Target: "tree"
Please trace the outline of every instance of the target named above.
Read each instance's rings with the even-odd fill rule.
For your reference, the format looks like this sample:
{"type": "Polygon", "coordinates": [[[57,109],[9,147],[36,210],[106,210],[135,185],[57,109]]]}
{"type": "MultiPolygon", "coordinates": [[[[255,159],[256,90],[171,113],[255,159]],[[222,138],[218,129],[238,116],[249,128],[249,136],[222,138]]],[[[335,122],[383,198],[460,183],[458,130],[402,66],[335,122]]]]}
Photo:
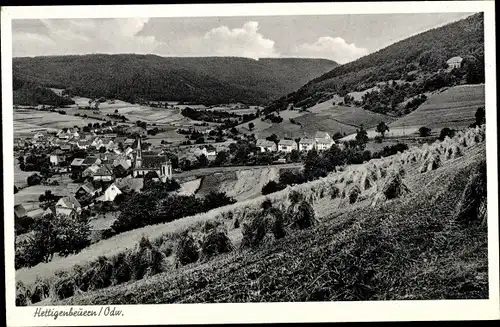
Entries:
{"type": "Polygon", "coordinates": [[[389,131],[389,127],[384,123],[386,122],[380,122],[377,126],[376,131],[381,134],[382,138],[386,137],[385,136],[385,133],[389,131]]]}
{"type": "Polygon", "coordinates": [[[208,159],[205,154],[201,154],[201,155],[197,157],[198,163],[201,168],[207,167],[209,163],[208,159]]]}
{"type": "Polygon", "coordinates": [[[364,128],[363,124],[361,124],[360,128],[356,130],[356,140],[357,144],[360,148],[364,148],[364,147],[368,141],[367,131],[364,128]]]}
{"type": "Polygon", "coordinates": [[[118,111],[118,109],[115,109],[114,113],[116,114],[120,113],[118,111]]]}
{"type": "Polygon", "coordinates": [[[277,146],[280,140],[279,137],[275,134],[274,133],[270,135],[271,136],[266,137],[266,140],[273,142],[274,142],[277,146]]]}
{"type": "Polygon", "coordinates": [[[423,126],[419,128],[419,135],[422,137],[426,137],[430,135],[430,133],[431,129],[427,127],[423,126]]]}
{"type": "Polygon", "coordinates": [[[209,194],[207,194],[203,200],[203,204],[205,208],[206,211],[216,208],[224,206],[235,203],[237,201],[231,197],[227,197],[226,193],[222,192],[211,191],[209,194]]]}
{"type": "Polygon", "coordinates": [[[29,186],[38,185],[40,184],[42,179],[39,175],[35,173],[35,174],[30,175],[27,179],[27,183],[29,186]]]}
{"type": "Polygon", "coordinates": [[[229,157],[228,153],[225,151],[221,151],[219,152],[218,152],[214,161],[214,164],[217,166],[221,166],[225,164],[228,161],[229,157]]]}
{"type": "Polygon", "coordinates": [[[265,195],[273,193],[281,190],[285,188],[284,187],[276,182],[274,181],[270,181],[265,185],[264,185],[261,191],[262,195],[265,195]]]}
{"type": "Polygon", "coordinates": [[[18,193],[18,189],[17,186],[14,185],[14,194],[18,193]]]}
{"type": "Polygon", "coordinates": [[[26,246],[33,251],[36,250],[38,257],[41,261],[48,262],[52,259],[54,254],[57,253],[61,256],[66,256],[70,254],[76,253],[90,244],[89,238],[90,232],[90,228],[87,222],[74,219],[70,216],[49,214],[33,221],[33,234],[26,246]]]}
{"type": "Polygon", "coordinates": [[[253,122],[250,122],[248,125],[250,131],[252,131],[253,130],[255,126],[253,122]]]}
{"type": "Polygon", "coordinates": [[[453,138],[452,137],[454,136],[455,132],[454,130],[447,127],[446,127],[442,129],[439,136],[439,140],[443,140],[447,137],[453,138]]]}
{"type": "Polygon", "coordinates": [[[485,124],[486,120],[485,113],[485,107],[479,107],[476,112],[475,117],[475,124],[478,126],[485,124]]]}
{"type": "Polygon", "coordinates": [[[57,198],[52,192],[51,190],[46,190],[44,194],[40,195],[39,200],[41,202],[54,202],[57,198]]]}
{"type": "Polygon", "coordinates": [[[102,146],[99,148],[99,152],[102,153],[106,153],[106,151],[107,151],[105,146],[102,146]]]}

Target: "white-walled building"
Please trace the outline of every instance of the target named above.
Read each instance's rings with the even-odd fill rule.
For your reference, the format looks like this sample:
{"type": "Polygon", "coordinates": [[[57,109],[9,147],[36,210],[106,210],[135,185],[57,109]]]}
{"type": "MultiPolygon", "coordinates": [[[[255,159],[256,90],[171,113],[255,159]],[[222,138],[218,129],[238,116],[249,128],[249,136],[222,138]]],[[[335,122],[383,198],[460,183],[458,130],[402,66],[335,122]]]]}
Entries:
{"type": "Polygon", "coordinates": [[[298,147],[297,146],[296,141],[283,139],[278,143],[278,151],[283,152],[287,152],[287,153],[291,152],[298,147]]]}
{"type": "Polygon", "coordinates": [[[449,69],[460,68],[462,64],[463,58],[458,56],[456,56],[447,60],[448,67],[449,69]]]}
{"type": "Polygon", "coordinates": [[[330,133],[318,131],[315,136],[316,149],[321,151],[322,150],[327,150],[332,147],[331,146],[335,144],[334,140],[332,138],[329,134],[330,133]]]}
{"type": "Polygon", "coordinates": [[[307,151],[312,150],[315,146],[315,139],[305,138],[299,141],[299,151],[307,151]]]}

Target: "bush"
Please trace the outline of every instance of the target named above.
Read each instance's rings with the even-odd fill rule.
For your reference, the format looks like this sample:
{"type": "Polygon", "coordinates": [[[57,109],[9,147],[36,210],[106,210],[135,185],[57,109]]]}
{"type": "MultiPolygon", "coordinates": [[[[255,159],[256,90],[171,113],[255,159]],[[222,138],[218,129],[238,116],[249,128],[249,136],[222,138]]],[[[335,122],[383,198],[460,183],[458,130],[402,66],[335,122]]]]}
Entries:
{"type": "Polygon", "coordinates": [[[198,247],[192,235],[190,235],[188,231],[181,234],[181,237],[177,246],[176,252],[176,256],[178,261],[181,265],[185,265],[196,262],[199,258],[199,252],[198,247]]]}
{"type": "Polygon", "coordinates": [[[375,143],[382,143],[383,139],[382,136],[377,135],[374,139],[375,143]]]}
{"type": "Polygon", "coordinates": [[[280,191],[281,189],[282,191],[285,187],[283,185],[279,184],[274,181],[270,181],[265,185],[264,185],[261,191],[262,195],[265,195],[280,191]]]}
{"type": "Polygon", "coordinates": [[[445,127],[440,131],[439,140],[443,141],[447,136],[450,138],[452,138],[455,134],[455,130],[451,129],[447,127],[445,127]]]}
{"type": "Polygon", "coordinates": [[[422,137],[426,137],[430,135],[430,133],[431,129],[424,126],[423,126],[419,128],[419,135],[422,137]]]}
{"type": "Polygon", "coordinates": [[[40,185],[42,180],[42,179],[39,175],[35,173],[35,174],[30,175],[27,179],[27,183],[29,186],[40,185]]]}

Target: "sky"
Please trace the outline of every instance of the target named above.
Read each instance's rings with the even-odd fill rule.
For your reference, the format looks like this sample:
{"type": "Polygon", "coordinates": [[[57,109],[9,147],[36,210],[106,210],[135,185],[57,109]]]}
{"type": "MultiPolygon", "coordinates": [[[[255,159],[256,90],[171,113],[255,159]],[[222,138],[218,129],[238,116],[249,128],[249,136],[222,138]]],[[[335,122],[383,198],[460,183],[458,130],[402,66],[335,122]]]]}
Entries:
{"type": "Polygon", "coordinates": [[[297,16],[222,17],[172,18],[67,19],[28,19],[12,21],[13,57],[102,53],[109,54],[124,53],[153,54],[164,56],[236,56],[256,59],[268,57],[293,57],[330,59],[342,64],[352,61],[413,35],[467,17],[473,13],[447,13],[419,14],[396,14],[297,16]]]}

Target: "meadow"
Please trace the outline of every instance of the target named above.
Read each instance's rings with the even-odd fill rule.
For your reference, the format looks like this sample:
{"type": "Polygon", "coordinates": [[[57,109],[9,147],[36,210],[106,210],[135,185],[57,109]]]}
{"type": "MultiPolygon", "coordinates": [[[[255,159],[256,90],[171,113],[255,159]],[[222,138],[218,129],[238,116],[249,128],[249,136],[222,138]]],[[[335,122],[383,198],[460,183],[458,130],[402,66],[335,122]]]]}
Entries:
{"type": "MultiPolygon", "coordinates": [[[[240,227],[234,226],[235,221],[251,221],[258,213],[262,202],[268,198],[278,209],[285,210],[290,203],[288,197],[292,189],[299,192],[313,205],[317,217],[327,225],[304,234],[312,238],[305,242],[298,235],[286,240],[283,244],[297,244],[290,249],[292,257],[311,245],[318,246],[324,239],[321,234],[331,241],[324,243],[335,248],[340,240],[356,240],[361,238],[363,221],[369,222],[371,232],[378,236],[381,219],[390,215],[397,217],[384,220],[391,226],[387,232],[403,237],[407,231],[431,233],[427,230],[436,220],[429,212],[422,214],[422,210],[438,210],[442,203],[444,212],[438,217],[446,217],[446,223],[453,218],[453,211],[449,206],[459,202],[448,200],[446,196],[458,196],[462,194],[463,181],[457,182],[458,177],[468,179],[470,174],[461,174],[477,166],[477,160],[484,159],[484,127],[457,133],[454,139],[449,139],[419,148],[413,147],[404,153],[381,159],[374,159],[364,164],[344,167],[322,179],[288,188],[278,192],[209,211],[205,213],[164,224],[149,226],[123,233],[97,243],[77,254],[16,272],[16,279],[32,288],[38,276],[52,286],[63,276],[71,276],[71,270],[76,264],[84,269],[102,255],[108,259],[132,249],[143,235],[160,248],[165,244],[170,244],[181,231],[188,230],[199,233],[207,221],[219,221],[225,224],[229,231],[229,236],[236,248],[241,237],[240,227]],[[383,199],[380,192],[394,173],[404,177],[403,182],[413,195],[394,200],[383,199]],[[352,203],[351,194],[355,188],[360,191],[357,197],[352,203]],[[351,222],[347,225],[341,224],[340,215],[351,222]],[[372,223],[373,213],[377,213],[376,221],[372,223]],[[62,276],[56,271],[67,271],[62,276]],[[349,238],[341,236],[351,233],[349,238]],[[460,189],[450,191],[455,186],[460,189]],[[340,226],[335,227],[336,222],[340,222],[340,226]]],[[[93,303],[122,303],[124,288],[135,294],[133,298],[127,297],[132,303],[136,301],[168,303],[170,282],[188,273],[186,282],[191,280],[189,273],[192,269],[201,271],[208,276],[220,278],[224,268],[220,266],[227,264],[237,272],[210,284],[208,296],[222,302],[224,297],[219,291],[222,285],[231,286],[241,272],[240,263],[246,257],[256,259],[266,265],[275,265],[274,259],[279,252],[279,240],[276,246],[268,247],[254,255],[234,252],[211,263],[188,266],[169,276],[161,274],[156,277],[124,286],[118,286],[70,299],[72,304],[83,304],[92,299],[93,303]],[[149,285],[150,280],[160,280],[165,283],[149,292],[134,292],[149,285]],[[153,293],[160,289],[167,293],[154,299],[153,293]]],[[[408,278],[423,278],[422,274],[432,274],[432,278],[449,278],[450,274],[470,274],[479,266],[484,267],[485,262],[483,238],[477,238],[474,256],[474,265],[465,270],[456,270],[458,264],[467,264],[466,260],[449,267],[447,275],[440,276],[442,269],[434,271],[418,269],[403,270],[408,278]]],[[[300,261],[290,261],[287,253],[282,264],[291,265],[295,262],[303,266],[308,261],[315,265],[324,261],[323,251],[309,250],[300,255],[300,261]],[[313,260],[309,260],[315,253],[323,253],[313,260]]],[[[391,244],[417,255],[411,238],[394,245],[388,237],[385,244],[391,244]]],[[[450,253],[438,260],[433,251],[428,258],[433,270],[442,267],[443,261],[450,260],[450,253]]],[[[174,297],[181,302],[204,298],[187,296],[192,284],[183,284],[178,292],[187,292],[181,297],[174,297]]],[[[413,292],[409,291],[409,299],[430,296],[419,284],[413,292]]],[[[371,296],[404,298],[404,294],[395,293],[387,294],[376,292],[371,296]]],[[[227,291],[227,298],[237,302],[241,300],[231,291],[227,291]]],[[[274,293],[261,299],[268,300],[281,298],[274,293]]],[[[300,273],[301,278],[311,278],[318,275],[300,273]]],[[[484,295],[484,283],[480,283],[479,295],[484,295]]],[[[458,295],[465,294],[472,295],[466,291],[454,290],[458,295]]],[[[442,288],[433,288],[435,292],[446,292],[442,288]]],[[[334,295],[342,299],[342,292],[334,295]]],[[[364,267],[363,262],[359,262],[358,268],[364,267]]],[[[378,281],[388,280],[383,275],[378,281]]],[[[444,229],[443,233],[454,232],[444,229]]],[[[439,299],[444,293],[436,295],[439,299]]],[[[174,268],[166,268],[169,272],[174,268]]]]}
{"type": "Polygon", "coordinates": [[[468,126],[475,121],[475,115],[477,108],[485,106],[485,87],[483,83],[479,85],[464,85],[452,87],[443,90],[430,96],[418,109],[388,125],[392,128],[410,127],[417,128],[424,126],[434,129],[441,129],[445,127],[454,128],[463,128],[468,126]]]}

